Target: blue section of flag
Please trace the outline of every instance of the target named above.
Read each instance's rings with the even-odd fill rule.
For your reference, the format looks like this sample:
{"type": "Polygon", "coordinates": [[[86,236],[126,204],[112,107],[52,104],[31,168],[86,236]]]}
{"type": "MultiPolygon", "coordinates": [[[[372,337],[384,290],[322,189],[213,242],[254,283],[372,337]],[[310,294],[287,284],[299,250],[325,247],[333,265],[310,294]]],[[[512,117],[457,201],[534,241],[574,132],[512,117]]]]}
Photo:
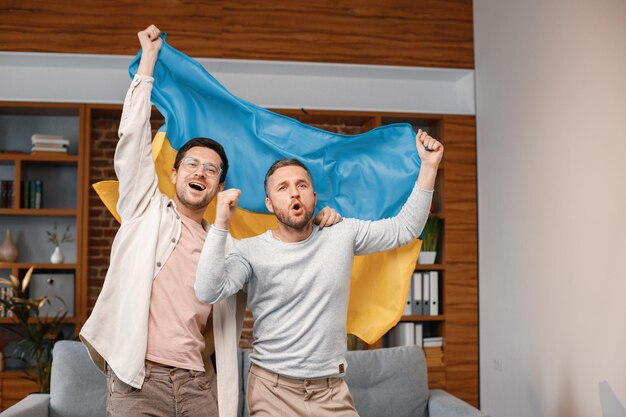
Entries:
{"type": "MultiPolygon", "coordinates": [[[[395,216],[409,195],[419,172],[420,160],[415,147],[415,133],[410,124],[398,124],[383,126],[359,135],[344,135],[331,133],[303,124],[296,120],[270,111],[233,96],[197,62],[164,42],[155,68],[152,101],[166,120],[166,134],[172,147],[177,150],[190,139],[197,137],[209,137],[221,143],[225,149],[230,165],[225,187],[242,190],[239,206],[251,211],[267,214],[263,181],[266,172],[275,160],[287,157],[300,159],[311,170],[318,198],[317,207],[331,206],[345,217],[373,220],[395,216]]],[[[139,62],[141,51],[128,68],[131,76],[135,75],[139,62]]]]}

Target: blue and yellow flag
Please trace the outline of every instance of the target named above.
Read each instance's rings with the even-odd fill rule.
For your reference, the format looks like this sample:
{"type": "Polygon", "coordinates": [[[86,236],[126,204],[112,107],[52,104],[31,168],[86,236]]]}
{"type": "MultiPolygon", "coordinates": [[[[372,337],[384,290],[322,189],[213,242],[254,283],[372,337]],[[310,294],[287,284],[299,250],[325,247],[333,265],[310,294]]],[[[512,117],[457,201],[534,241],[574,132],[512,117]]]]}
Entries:
{"type": "MultiPolygon", "coordinates": [[[[241,189],[239,207],[231,224],[231,232],[236,239],[253,236],[275,226],[275,217],[266,211],[263,176],[275,160],[287,157],[300,159],[310,169],[318,197],[317,208],[332,207],[343,216],[369,220],[376,220],[396,215],[410,194],[419,172],[420,162],[415,146],[415,133],[409,123],[383,126],[359,135],[335,134],[306,125],[286,116],[280,115],[233,96],[196,61],[173,48],[164,41],[154,72],[153,103],[165,118],[165,124],[153,142],[153,153],[161,192],[174,196],[174,186],[169,181],[176,151],[189,140],[196,137],[209,137],[222,143],[230,162],[225,187],[241,189]]],[[[418,240],[403,247],[378,254],[356,257],[352,275],[347,331],[372,344],[397,323],[402,314],[421,242],[418,240]]],[[[115,184],[97,184],[97,191],[109,209],[114,213],[117,197],[115,184]]],[[[212,202],[204,216],[210,223],[214,217],[215,210],[212,202]]],[[[139,64],[140,52],[130,66],[129,71],[132,78],[139,64]]]]}

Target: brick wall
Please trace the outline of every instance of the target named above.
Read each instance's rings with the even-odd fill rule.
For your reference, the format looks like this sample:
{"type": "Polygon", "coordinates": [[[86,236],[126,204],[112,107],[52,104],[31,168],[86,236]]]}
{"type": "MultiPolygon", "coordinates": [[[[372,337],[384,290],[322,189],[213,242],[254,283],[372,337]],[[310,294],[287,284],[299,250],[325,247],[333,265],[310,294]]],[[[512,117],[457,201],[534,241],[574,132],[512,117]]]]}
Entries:
{"type": "MultiPolygon", "coordinates": [[[[88,266],[88,314],[91,312],[102,287],[109,263],[109,259],[112,242],[119,225],[103,204],[93,189],[89,190],[89,243],[88,266]]],[[[119,125],[119,115],[113,116],[109,114],[101,117],[95,116],[92,119],[90,139],[91,140],[90,169],[89,183],[93,184],[103,180],[112,180],[116,179],[113,166],[113,159],[117,138],[117,132],[119,125]]],[[[363,132],[363,127],[340,123],[342,124],[320,124],[314,126],[334,132],[345,134],[355,134],[363,132]]],[[[252,340],[253,319],[249,311],[246,312],[240,344],[240,348],[250,348],[252,340]]],[[[152,117],[153,135],[162,124],[163,119],[152,117]]]]}
{"type": "MultiPolygon", "coordinates": [[[[102,287],[108,266],[111,246],[113,238],[118,228],[118,223],[108,211],[91,186],[89,192],[89,199],[88,286],[88,314],[90,314],[102,287]]],[[[89,183],[93,184],[103,180],[115,179],[113,164],[113,157],[117,139],[118,119],[93,119],[90,138],[91,144],[89,183]]]]}
{"type": "MultiPolygon", "coordinates": [[[[108,267],[112,243],[119,226],[118,222],[112,216],[101,201],[94,190],[90,186],[89,195],[89,242],[88,265],[88,314],[90,314],[102,287],[108,267]]],[[[90,138],[91,151],[90,156],[90,168],[89,183],[93,184],[104,180],[116,180],[113,164],[113,158],[118,138],[117,133],[119,125],[119,116],[108,116],[92,118],[90,138]]],[[[153,135],[163,123],[163,119],[152,118],[153,135]]]]}

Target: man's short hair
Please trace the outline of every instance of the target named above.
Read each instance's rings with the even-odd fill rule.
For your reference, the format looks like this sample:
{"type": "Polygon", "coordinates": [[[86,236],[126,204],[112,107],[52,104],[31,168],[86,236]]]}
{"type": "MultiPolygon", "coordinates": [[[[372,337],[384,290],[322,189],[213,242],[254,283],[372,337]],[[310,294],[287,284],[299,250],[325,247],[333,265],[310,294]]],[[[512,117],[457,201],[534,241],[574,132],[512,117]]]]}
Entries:
{"type": "Polygon", "coordinates": [[[267,172],[265,176],[264,183],[264,187],[266,195],[268,195],[268,179],[274,172],[280,168],[288,166],[297,166],[303,168],[306,172],[310,179],[312,184],[313,184],[312,176],[308,168],[300,161],[296,159],[292,158],[284,158],[278,160],[274,162],[267,172]]]}
{"type": "Polygon", "coordinates": [[[228,160],[225,152],[221,144],[210,138],[199,137],[190,140],[179,149],[174,162],[174,169],[177,170],[182,160],[185,156],[188,150],[195,147],[205,147],[214,151],[218,154],[222,161],[221,168],[221,173],[219,183],[224,183],[228,168],[228,160]]]}

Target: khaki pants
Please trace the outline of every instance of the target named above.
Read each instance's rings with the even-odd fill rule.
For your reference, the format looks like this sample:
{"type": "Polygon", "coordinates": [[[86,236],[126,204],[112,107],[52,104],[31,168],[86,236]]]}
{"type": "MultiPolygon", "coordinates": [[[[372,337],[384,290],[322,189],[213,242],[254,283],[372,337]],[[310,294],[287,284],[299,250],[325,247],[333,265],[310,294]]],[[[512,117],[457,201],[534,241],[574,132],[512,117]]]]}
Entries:
{"type": "Polygon", "coordinates": [[[252,364],[249,372],[247,388],[247,401],[250,417],[324,417],[329,416],[352,417],[358,417],[350,392],[343,378],[329,378],[313,380],[302,380],[284,377],[252,364]]]}
{"type": "Polygon", "coordinates": [[[211,369],[208,375],[203,372],[152,365],[146,365],[146,375],[142,389],[136,389],[119,380],[113,371],[106,367],[108,393],[107,402],[107,417],[136,417],[143,416],[166,417],[194,417],[199,416],[218,417],[218,412],[216,394],[216,380],[214,371],[211,369]]]}

